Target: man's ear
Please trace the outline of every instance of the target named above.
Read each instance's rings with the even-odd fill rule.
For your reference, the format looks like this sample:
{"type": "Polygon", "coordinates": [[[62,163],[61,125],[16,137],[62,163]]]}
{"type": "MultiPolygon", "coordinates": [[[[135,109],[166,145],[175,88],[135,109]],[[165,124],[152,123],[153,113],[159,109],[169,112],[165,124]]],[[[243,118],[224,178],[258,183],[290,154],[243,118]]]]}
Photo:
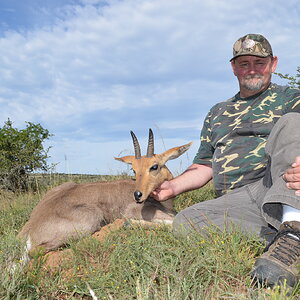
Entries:
{"type": "Polygon", "coordinates": [[[125,156],[123,157],[119,157],[121,158],[115,157],[113,158],[116,160],[121,161],[128,164],[132,164],[132,163],[135,159],[135,157],[133,156],[125,156]]]}
{"type": "Polygon", "coordinates": [[[235,76],[237,76],[236,74],[235,67],[236,69],[235,60],[232,60],[231,63],[232,70],[235,76]]]}
{"type": "Polygon", "coordinates": [[[277,65],[278,61],[278,57],[276,56],[275,55],[272,59],[272,73],[275,72],[277,65]]]}

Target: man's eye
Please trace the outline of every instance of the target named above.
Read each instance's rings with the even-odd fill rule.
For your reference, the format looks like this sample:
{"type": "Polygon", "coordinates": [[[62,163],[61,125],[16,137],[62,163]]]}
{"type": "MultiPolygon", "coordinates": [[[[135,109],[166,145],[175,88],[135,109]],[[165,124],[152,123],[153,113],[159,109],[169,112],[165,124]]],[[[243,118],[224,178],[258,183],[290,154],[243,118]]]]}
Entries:
{"type": "Polygon", "coordinates": [[[150,171],[157,170],[158,168],[158,164],[153,165],[150,169],[150,171]]]}

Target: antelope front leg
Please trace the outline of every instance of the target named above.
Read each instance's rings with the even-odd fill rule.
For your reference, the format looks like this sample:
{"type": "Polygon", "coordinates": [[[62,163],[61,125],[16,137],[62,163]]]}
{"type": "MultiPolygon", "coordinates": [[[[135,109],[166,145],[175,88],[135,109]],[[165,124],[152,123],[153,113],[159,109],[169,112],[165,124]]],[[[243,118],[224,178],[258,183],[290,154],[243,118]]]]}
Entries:
{"type": "MultiPolygon", "coordinates": [[[[141,220],[145,221],[149,223],[154,223],[171,225],[173,221],[174,217],[174,215],[173,214],[169,214],[159,209],[155,206],[150,203],[144,202],[146,203],[141,204],[133,203],[128,206],[125,212],[124,216],[126,219],[133,220],[131,219],[137,220],[141,220]]],[[[136,220],[135,223],[137,223],[136,220]]],[[[141,221],[140,224],[142,223],[141,221]]]]}
{"type": "Polygon", "coordinates": [[[123,219],[117,219],[113,222],[114,223],[108,224],[102,227],[99,231],[95,232],[92,236],[98,240],[101,241],[105,240],[105,239],[110,233],[118,230],[124,226],[126,221],[123,219]]]}
{"type": "Polygon", "coordinates": [[[138,225],[142,227],[147,229],[148,228],[160,228],[163,223],[163,225],[172,226],[173,220],[157,220],[149,221],[141,220],[131,219],[127,221],[130,223],[128,224],[134,225],[138,225]]]}

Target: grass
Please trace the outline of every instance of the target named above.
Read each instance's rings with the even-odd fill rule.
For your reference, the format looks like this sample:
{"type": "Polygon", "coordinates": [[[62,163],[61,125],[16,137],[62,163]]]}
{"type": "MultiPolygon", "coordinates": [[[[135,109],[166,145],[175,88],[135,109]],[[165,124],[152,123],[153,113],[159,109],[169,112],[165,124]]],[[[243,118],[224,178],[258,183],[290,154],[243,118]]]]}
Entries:
{"type": "MultiPolygon", "coordinates": [[[[196,232],[188,237],[176,237],[169,228],[164,226],[154,229],[146,229],[139,227],[124,227],[109,234],[105,240],[99,241],[92,237],[87,237],[71,242],[69,248],[60,253],[71,253],[71,258],[65,260],[55,268],[50,269],[45,267],[46,256],[38,256],[32,260],[31,264],[22,270],[18,269],[13,275],[6,271],[12,260],[16,261],[20,258],[23,247],[16,239],[16,235],[29,216],[32,209],[41,198],[39,193],[29,193],[16,195],[10,193],[0,192],[0,209],[1,213],[0,224],[0,267],[2,271],[0,275],[0,299],[92,299],[87,286],[92,288],[99,299],[136,299],[140,300],[161,299],[251,299],[299,299],[299,287],[288,297],[285,289],[265,289],[254,285],[249,274],[256,256],[261,253],[264,245],[260,243],[257,237],[247,237],[236,229],[233,233],[221,232],[212,227],[205,238],[200,234],[196,232]]],[[[213,189],[209,186],[204,189],[183,194],[177,198],[175,205],[176,209],[180,210],[194,203],[208,199],[213,197],[213,189]]],[[[88,181],[88,179],[79,178],[78,181],[88,181]]],[[[58,178],[56,183],[64,181],[58,178]]],[[[45,193],[42,188],[40,193],[45,193]]]]}

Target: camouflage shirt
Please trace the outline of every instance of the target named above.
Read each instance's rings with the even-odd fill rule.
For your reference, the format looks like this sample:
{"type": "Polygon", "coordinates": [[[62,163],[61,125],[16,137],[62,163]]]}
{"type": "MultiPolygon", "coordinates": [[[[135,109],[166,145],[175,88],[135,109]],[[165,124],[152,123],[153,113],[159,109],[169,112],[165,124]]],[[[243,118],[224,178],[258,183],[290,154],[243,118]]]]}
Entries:
{"type": "Polygon", "coordinates": [[[280,117],[289,112],[300,112],[300,90],[295,88],[279,86],[271,83],[268,89],[263,92],[247,98],[240,98],[239,93],[232,98],[224,102],[219,103],[212,107],[205,119],[201,135],[201,144],[193,162],[199,164],[210,165],[213,170],[213,179],[215,188],[218,194],[223,194],[227,191],[258,180],[263,177],[268,160],[265,154],[265,148],[266,142],[271,130],[280,117]]]}

